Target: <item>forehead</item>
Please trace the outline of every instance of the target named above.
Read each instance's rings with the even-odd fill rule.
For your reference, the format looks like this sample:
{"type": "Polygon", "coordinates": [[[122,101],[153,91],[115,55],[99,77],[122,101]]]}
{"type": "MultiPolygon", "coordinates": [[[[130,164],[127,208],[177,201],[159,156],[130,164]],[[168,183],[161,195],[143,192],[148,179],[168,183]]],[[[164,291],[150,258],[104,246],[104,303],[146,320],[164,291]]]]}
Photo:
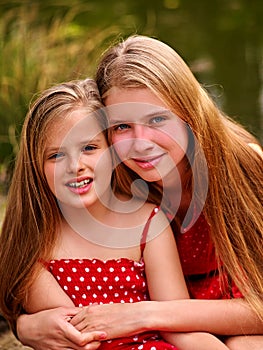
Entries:
{"type": "Polygon", "coordinates": [[[148,88],[124,88],[112,87],[106,94],[106,96],[104,96],[104,101],[106,106],[115,104],[131,102],[152,104],[153,105],[166,107],[165,103],[154,93],[148,88]]]}
{"type": "Polygon", "coordinates": [[[79,139],[84,137],[88,139],[94,137],[102,132],[102,128],[99,123],[94,113],[89,113],[84,109],[79,109],[74,111],[59,115],[56,119],[51,121],[47,131],[47,144],[50,142],[62,143],[69,142],[73,142],[79,139]]]}
{"type": "Polygon", "coordinates": [[[108,116],[109,120],[111,124],[122,122],[142,123],[148,119],[154,116],[168,113],[169,111],[168,107],[163,101],[147,88],[118,88],[114,87],[110,89],[105,98],[106,112],[108,116]]]}
{"type": "Polygon", "coordinates": [[[165,108],[163,108],[149,104],[141,103],[136,103],[129,102],[108,106],[106,108],[106,112],[109,119],[110,124],[121,123],[119,122],[142,123],[146,123],[151,118],[155,116],[167,114],[171,115],[170,111],[165,108]]]}

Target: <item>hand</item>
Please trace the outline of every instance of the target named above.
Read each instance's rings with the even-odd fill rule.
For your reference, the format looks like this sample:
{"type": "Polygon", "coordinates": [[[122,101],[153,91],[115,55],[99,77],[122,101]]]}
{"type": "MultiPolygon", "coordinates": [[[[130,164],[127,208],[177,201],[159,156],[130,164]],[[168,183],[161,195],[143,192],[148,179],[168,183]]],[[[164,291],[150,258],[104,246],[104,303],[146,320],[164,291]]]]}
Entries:
{"type": "Polygon", "coordinates": [[[144,308],[147,302],[141,302],[139,303],[131,303],[94,305],[82,308],[72,319],[70,322],[78,330],[83,333],[86,332],[90,332],[95,330],[107,332],[107,340],[124,336],[129,336],[146,330],[143,327],[144,313],[144,308]]]}
{"type": "Polygon", "coordinates": [[[26,315],[22,315],[18,318],[17,325],[17,331],[20,341],[25,345],[31,346],[36,350],[67,350],[71,349],[78,350],[91,350],[96,349],[100,346],[100,342],[106,338],[105,332],[99,332],[95,331],[81,334],[69,321],[79,310],[78,308],[70,308],[60,307],[54,309],[42,311],[34,314],[26,315]]]}

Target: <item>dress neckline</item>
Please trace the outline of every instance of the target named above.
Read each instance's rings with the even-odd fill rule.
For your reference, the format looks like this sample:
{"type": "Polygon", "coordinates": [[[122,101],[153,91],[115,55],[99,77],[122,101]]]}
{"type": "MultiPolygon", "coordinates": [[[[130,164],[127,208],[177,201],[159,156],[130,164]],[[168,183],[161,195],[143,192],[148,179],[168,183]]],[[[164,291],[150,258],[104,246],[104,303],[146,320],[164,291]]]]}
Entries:
{"type": "Polygon", "coordinates": [[[104,264],[115,262],[119,263],[124,262],[131,262],[137,264],[143,264],[144,262],[143,257],[138,261],[134,260],[130,258],[122,257],[118,258],[112,258],[104,260],[103,259],[95,258],[61,258],[51,259],[50,258],[49,263],[60,262],[68,263],[73,262],[79,262],[80,264],[85,262],[89,262],[94,264],[97,262],[104,264]]]}

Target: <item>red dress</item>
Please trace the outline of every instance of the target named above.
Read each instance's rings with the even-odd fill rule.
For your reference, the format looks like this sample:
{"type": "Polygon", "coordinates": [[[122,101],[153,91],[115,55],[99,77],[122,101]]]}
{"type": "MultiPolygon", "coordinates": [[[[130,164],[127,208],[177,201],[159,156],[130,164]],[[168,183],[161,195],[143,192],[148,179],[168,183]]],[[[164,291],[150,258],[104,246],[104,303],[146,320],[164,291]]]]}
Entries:
{"type": "MultiPolygon", "coordinates": [[[[71,299],[76,306],[80,307],[90,305],[94,303],[102,304],[113,303],[131,303],[149,300],[146,282],[145,271],[143,259],[139,262],[134,261],[126,258],[120,258],[104,261],[97,259],[68,259],[52,260],[45,264],[48,269],[56,279],[61,287],[71,299]]],[[[155,350],[159,349],[168,350],[172,349],[177,350],[174,346],[164,341],[157,332],[146,332],[135,336],[115,339],[108,341],[102,342],[100,349],[132,349],[155,350]]],[[[159,210],[153,212],[146,225],[142,236],[141,247],[143,251],[144,246],[145,236],[147,232],[150,218],[159,210]]]]}
{"type": "MultiPolygon", "coordinates": [[[[234,283],[230,280],[229,276],[224,275],[224,282],[229,285],[226,291],[223,289],[219,279],[218,263],[216,259],[215,249],[210,237],[210,228],[203,214],[201,214],[193,225],[189,229],[185,229],[183,233],[176,233],[174,228],[174,232],[183,272],[185,277],[190,297],[194,299],[220,299],[241,298],[242,295],[234,283]]],[[[173,221],[171,225],[173,228],[173,221]]]]}

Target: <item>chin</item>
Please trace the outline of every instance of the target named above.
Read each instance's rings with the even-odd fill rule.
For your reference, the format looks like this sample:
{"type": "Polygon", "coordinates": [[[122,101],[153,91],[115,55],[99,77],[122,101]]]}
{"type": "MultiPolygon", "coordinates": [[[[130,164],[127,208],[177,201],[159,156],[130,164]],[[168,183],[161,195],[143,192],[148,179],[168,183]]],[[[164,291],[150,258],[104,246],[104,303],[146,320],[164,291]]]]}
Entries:
{"type": "Polygon", "coordinates": [[[78,200],[61,200],[59,201],[60,205],[64,208],[67,207],[68,210],[73,209],[71,210],[80,209],[86,209],[89,205],[90,207],[90,201],[86,201],[81,199],[81,198],[76,199],[78,200]]]}
{"type": "Polygon", "coordinates": [[[141,174],[137,172],[138,175],[144,180],[148,182],[158,182],[162,181],[162,176],[161,178],[159,174],[153,175],[155,174],[147,174],[143,173],[141,174]]]}

